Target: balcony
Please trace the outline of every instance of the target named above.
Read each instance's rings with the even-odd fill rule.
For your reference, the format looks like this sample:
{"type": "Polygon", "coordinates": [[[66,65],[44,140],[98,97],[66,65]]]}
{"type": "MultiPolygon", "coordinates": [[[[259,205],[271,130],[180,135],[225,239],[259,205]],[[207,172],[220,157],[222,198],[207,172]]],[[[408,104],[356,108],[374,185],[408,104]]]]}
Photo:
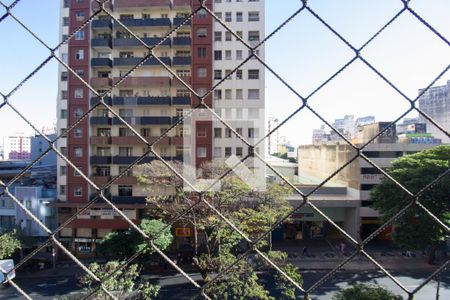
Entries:
{"type": "Polygon", "coordinates": [[[111,144],[111,140],[112,140],[110,136],[91,136],[90,139],[90,144],[93,145],[106,145],[111,144]]]}
{"type": "Polygon", "coordinates": [[[111,164],[112,160],[111,156],[91,156],[90,159],[90,164],[96,164],[94,165],[101,164],[111,164]]]}
{"type": "MultiPolygon", "coordinates": [[[[145,145],[144,143],[139,137],[135,136],[116,136],[112,137],[112,144],[123,145],[145,145]]],[[[165,145],[169,145],[170,141],[169,137],[166,137],[162,139],[156,144],[165,145]]],[[[159,138],[155,137],[144,137],[147,142],[149,143],[153,143],[159,138]]]]}
{"type": "Polygon", "coordinates": [[[91,42],[91,46],[94,48],[111,48],[112,44],[112,40],[110,38],[106,38],[99,37],[95,38],[92,38],[91,42]]]}
{"type": "Polygon", "coordinates": [[[92,58],[91,61],[91,66],[94,67],[107,67],[111,68],[112,66],[112,60],[109,58],[92,58]]]}
{"type": "Polygon", "coordinates": [[[154,0],[150,1],[146,0],[115,0],[114,3],[114,7],[115,9],[126,8],[133,8],[154,7],[161,7],[170,8],[171,4],[171,0],[154,0]]]}
{"type": "MultiPolygon", "coordinates": [[[[154,86],[169,85],[170,83],[170,78],[165,76],[156,76],[152,77],[128,77],[123,80],[119,85],[120,88],[127,87],[131,87],[154,86]]],[[[116,76],[112,82],[117,83],[121,78],[117,77],[116,76]]]]}
{"type": "Polygon", "coordinates": [[[108,19],[95,19],[91,21],[91,28],[96,29],[112,29],[112,21],[108,19]]]}
{"type": "MultiPolygon", "coordinates": [[[[150,19],[120,19],[120,22],[124,25],[128,27],[169,27],[171,26],[171,22],[169,18],[152,18],[150,19]]],[[[122,26],[118,24],[117,24],[117,26],[122,26]]]]}
{"type": "Polygon", "coordinates": [[[191,24],[191,20],[190,19],[188,20],[187,21],[186,20],[186,19],[187,18],[177,17],[179,18],[174,18],[173,21],[173,25],[174,27],[178,26],[184,22],[185,22],[185,20],[187,22],[183,24],[185,25],[183,26],[189,25],[191,24]]]}
{"type": "Polygon", "coordinates": [[[188,96],[181,96],[179,97],[173,97],[172,100],[172,104],[175,105],[190,105],[191,103],[191,98],[188,96]]]}
{"type": "MultiPolygon", "coordinates": [[[[113,39],[113,46],[114,48],[119,47],[132,47],[136,46],[140,47],[144,47],[144,46],[140,41],[133,37],[129,37],[131,38],[119,38],[113,39]]],[[[141,39],[146,45],[151,47],[161,42],[162,38],[141,38],[141,39]]],[[[171,43],[170,39],[166,39],[160,44],[169,46],[172,44],[171,43]]]]}
{"type": "Polygon", "coordinates": [[[191,63],[191,57],[173,57],[173,61],[172,65],[190,65],[191,63]]]}
{"type": "Polygon", "coordinates": [[[92,116],[94,117],[90,117],[90,124],[93,125],[111,125],[112,123],[112,121],[110,117],[98,117],[92,116]]]}
{"type": "MultiPolygon", "coordinates": [[[[170,125],[171,123],[171,117],[167,117],[153,116],[151,117],[123,117],[123,118],[128,124],[135,125],[170,125]]],[[[115,117],[113,119],[113,124],[116,125],[123,125],[122,121],[119,120],[119,118],[115,117]]]]}
{"type": "Polygon", "coordinates": [[[189,0],[173,0],[173,6],[176,7],[189,7],[190,9],[191,5],[191,1],[189,0]]]}
{"type": "Polygon", "coordinates": [[[183,145],[184,137],[182,136],[175,136],[171,137],[171,145],[183,145]]]}
{"type": "Polygon", "coordinates": [[[137,184],[137,178],[133,176],[123,176],[114,181],[114,184],[120,184],[133,185],[137,184]]]}
{"type": "MultiPolygon", "coordinates": [[[[189,85],[191,82],[191,77],[189,76],[180,76],[180,79],[185,83],[189,85]]],[[[184,85],[181,81],[174,77],[172,81],[172,83],[173,85],[184,86],[184,85]]]]}
{"type": "Polygon", "coordinates": [[[118,204],[145,204],[146,202],[146,197],[144,196],[112,196],[112,202],[118,204]]]}
{"type": "Polygon", "coordinates": [[[111,179],[111,177],[109,176],[91,176],[90,178],[97,186],[101,187],[108,183],[111,179]]]}
{"type": "Polygon", "coordinates": [[[173,40],[173,45],[191,45],[191,38],[189,37],[174,37],[173,40]]]}
{"type": "MultiPolygon", "coordinates": [[[[93,106],[97,104],[98,102],[99,104],[100,99],[97,97],[93,97],[90,99],[90,103],[92,107],[93,106]]],[[[106,97],[105,96],[104,101],[107,105],[111,105],[112,104],[112,100],[111,97],[106,97]]]]}
{"type": "Polygon", "coordinates": [[[93,87],[98,88],[104,88],[111,87],[112,83],[112,82],[111,78],[107,78],[93,77],[90,82],[93,87]]]}
{"type": "Polygon", "coordinates": [[[114,97],[113,101],[113,105],[170,105],[170,97],[114,97]]]}
{"type": "MultiPolygon", "coordinates": [[[[139,64],[144,58],[142,57],[128,57],[124,58],[114,58],[114,65],[117,66],[135,66],[139,64]]],[[[143,64],[145,66],[151,66],[155,65],[156,66],[160,65],[159,61],[157,59],[153,57],[149,57],[143,64]]],[[[170,66],[171,64],[171,59],[167,57],[159,57],[160,60],[165,64],[170,66]]]]}

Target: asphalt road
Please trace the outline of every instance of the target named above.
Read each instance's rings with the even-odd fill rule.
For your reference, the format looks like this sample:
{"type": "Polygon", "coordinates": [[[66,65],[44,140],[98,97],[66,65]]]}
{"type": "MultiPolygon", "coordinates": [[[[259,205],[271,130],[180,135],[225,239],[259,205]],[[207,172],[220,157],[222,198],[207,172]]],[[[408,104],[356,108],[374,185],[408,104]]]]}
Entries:
{"type": "MultiPolygon", "coordinates": [[[[330,299],[339,289],[347,287],[357,282],[369,282],[381,285],[396,293],[401,295],[407,300],[406,294],[390,279],[379,272],[372,272],[356,273],[347,271],[337,273],[334,277],[323,284],[312,293],[312,298],[321,300],[330,299]]],[[[74,277],[54,277],[52,278],[16,279],[17,284],[24,290],[34,299],[44,300],[51,299],[64,295],[76,294],[82,289],[78,284],[78,280],[74,277]]],[[[151,275],[152,281],[157,280],[162,287],[160,293],[161,299],[191,299],[198,294],[194,287],[181,275],[168,275],[157,278],[151,275]]],[[[412,272],[402,273],[398,272],[392,274],[407,288],[412,291],[430,274],[416,271],[412,272]]],[[[436,281],[432,281],[419,291],[414,299],[423,299],[425,300],[436,299],[436,281]]],[[[322,271],[303,271],[304,288],[309,288],[326,273],[322,271]]],[[[17,299],[26,299],[10,286],[5,286],[0,288],[0,300],[17,299]]],[[[440,288],[440,299],[450,299],[450,274],[448,272],[442,276],[440,288]]],[[[266,288],[273,290],[273,280],[267,280],[266,288]]],[[[199,280],[200,276],[192,273],[195,280],[199,280]]]]}

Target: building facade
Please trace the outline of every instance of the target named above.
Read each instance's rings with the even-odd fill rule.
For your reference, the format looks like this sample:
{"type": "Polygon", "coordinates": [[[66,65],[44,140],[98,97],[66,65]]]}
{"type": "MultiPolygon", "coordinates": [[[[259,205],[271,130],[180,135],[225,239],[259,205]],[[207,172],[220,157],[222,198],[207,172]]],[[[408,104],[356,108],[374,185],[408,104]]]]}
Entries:
{"type": "Polygon", "coordinates": [[[17,133],[17,134],[9,136],[4,137],[3,142],[3,158],[6,160],[29,160],[30,158],[31,145],[30,144],[30,138],[22,133],[17,133]]]}
{"type": "MultiPolygon", "coordinates": [[[[183,83],[187,84],[202,97],[218,82],[219,70],[223,76],[248,56],[248,49],[202,9],[186,23],[185,18],[199,8],[199,2],[188,0],[160,0],[156,1],[130,0],[115,0],[107,7],[120,23],[101,13],[61,48],[61,57],[78,75],[101,93],[118,84],[104,100],[122,118],[151,144],[189,110],[201,102],[183,83]],[[150,47],[159,43],[154,52],[159,59],[179,76],[179,80],[153,57],[141,62],[149,51],[126,29],[128,28],[150,47]],[[178,26],[177,30],[164,40],[167,32],[178,26]],[[131,75],[127,73],[139,63],[131,75]]],[[[60,151],[100,188],[149,151],[148,147],[122,121],[100,104],[58,143],[60,151]]],[[[205,104],[227,120],[245,137],[258,137],[258,129],[242,120],[264,116],[259,110],[264,107],[264,71],[253,59],[204,99],[205,104]]],[[[183,123],[170,131],[154,145],[155,151],[167,161],[181,161],[187,152],[195,156],[195,168],[214,157],[241,156],[248,153],[216,119],[197,120],[189,131],[183,123]],[[187,134],[193,136],[193,143],[185,143],[187,134]]],[[[86,213],[73,220],[61,233],[61,238],[75,254],[89,256],[95,254],[95,242],[114,230],[126,230],[130,225],[103,203],[94,203],[86,213]]],[[[62,133],[100,100],[79,79],[60,66],[57,133],[62,133]]],[[[225,3],[217,1],[206,1],[207,7],[223,19],[246,40],[254,44],[264,36],[264,1],[225,3]]],[[[63,159],[58,158],[58,202],[60,222],[63,222],[95,196],[95,191],[76,170],[67,165],[63,159]]],[[[146,206],[146,189],[138,184],[132,170],[129,170],[109,187],[106,195],[134,222],[139,223],[146,206]]],[[[95,1],[61,1],[61,41],[80,26],[90,15],[95,1]]],[[[155,159],[154,154],[148,154],[138,163],[148,163],[155,159]]],[[[262,46],[258,54],[265,58],[262,46]]]]}
{"type": "MultiPolygon", "coordinates": [[[[423,90],[424,89],[419,90],[419,94],[423,94],[419,97],[419,108],[423,110],[426,114],[446,130],[449,131],[450,129],[450,79],[446,85],[432,87],[427,90],[423,93],[423,90]]],[[[444,133],[436,127],[427,119],[420,115],[421,121],[427,123],[428,132],[433,134],[434,138],[441,139],[443,143],[450,143],[450,138],[444,133]]]]}

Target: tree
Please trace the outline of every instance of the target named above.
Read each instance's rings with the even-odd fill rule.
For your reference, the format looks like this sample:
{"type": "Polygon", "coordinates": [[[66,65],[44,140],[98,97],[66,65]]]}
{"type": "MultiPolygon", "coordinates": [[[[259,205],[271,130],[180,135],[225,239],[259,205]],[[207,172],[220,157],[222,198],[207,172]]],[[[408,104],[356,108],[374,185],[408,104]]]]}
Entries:
{"type": "MultiPolygon", "coordinates": [[[[99,244],[98,249],[99,253],[106,257],[125,258],[130,256],[136,252],[141,250],[145,253],[152,254],[153,250],[146,240],[134,229],[132,228],[124,232],[112,232],[106,235],[99,244]]],[[[173,236],[169,227],[159,233],[166,225],[162,220],[154,220],[142,219],[140,226],[143,232],[152,237],[156,237],[154,241],[155,246],[156,246],[163,251],[169,247],[173,240],[173,236]]]]}
{"type": "MultiPolygon", "coordinates": [[[[450,146],[439,146],[410,155],[403,156],[392,163],[392,167],[387,171],[390,175],[414,194],[418,192],[424,187],[450,168],[450,146]]],[[[435,246],[448,237],[448,233],[422,209],[415,204],[398,220],[393,224],[393,238],[394,242],[404,247],[414,249],[423,249],[430,245],[435,246]]],[[[386,178],[382,178],[381,183],[371,190],[371,199],[374,200],[373,207],[381,212],[384,220],[388,220],[409,203],[413,199],[386,178]]],[[[450,176],[445,176],[437,184],[420,196],[419,200],[427,209],[448,226],[450,226],[450,176]]]]}
{"type": "MultiPolygon", "coordinates": [[[[288,185],[273,183],[267,185],[267,190],[263,192],[255,191],[239,177],[231,173],[221,179],[221,186],[219,190],[204,192],[204,199],[234,224],[251,239],[257,239],[270,229],[275,222],[286,215],[292,208],[285,198],[293,192],[288,185]]],[[[221,273],[229,266],[235,262],[239,254],[247,250],[249,246],[237,232],[204,203],[202,201],[187,213],[183,214],[179,221],[193,227],[194,241],[194,254],[193,261],[206,283],[210,281],[213,274],[221,273]],[[203,237],[205,247],[204,251],[199,251],[198,235],[203,237]]],[[[148,193],[149,212],[161,218],[172,218],[178,215],[199,200],[195,193],[184,190],[183,181],[159,161],[154,161],[149,164],[141,165],[134,170],[140,183],[145,186],[148,193]]],[[[256,259],[252,259],[254,254],[250,253],[249,259],[242,259],[205,289],[207,294],[218,299],[274,299],[261,283],[257,270],[263,264],[256,259]]],[[[229,169],[223,162],[214,161],[203,164],[201,168],[204,179],[215,179],[229,169]]],[[[265,238],[259,241],[257,245],[261,251],[270,250],[271,243],[265,238]]],[[[183,174],[183,164],[175,162],[170,162],[173,168],[179,173],[183,174]]],[[[294,286],[279,279],[277,283],[289,289],[294,286]]],[[[297,269],[295,279],[301,284],[301,277],[297,269]]],[[[288,266],[289,271],[293,271],[295,267],[288,266]]],[[[285,267],[285,258],[282,262],[282,267],[285,267]]],[[[291,291],[286,294],[296,294],[291,291]]]]}
{"type": "MultiPolygon", "coordinates": [[[[106,290],[114,294],[119,299],[124,299],[132,293],[139,293],[132,299],[153,299],[157,297],[160,287],[149,283],[150,282],[143,282],[139,280],[140,270],[137,264],[130,265],[123,269],[119,269],[122,263],[118,261],[110,261],[104,264],[93,263],[89,265],[89,270],[93,272],[101,281],[106,290]],[[113,275],[108,278],[105,277],[112,273],[113,275]]],[[[85,286],[86,292],[90,292],[95,288],[97,288],[97,283],[90,275],[86,275],[79,280],[85,286]]],[[[109,296],[101,289],[100,289],[94,293],[96,299],[109,299],[109,296]]]]}
{"type": "Polygon", "coordinates": [[[8,258],[13,254],[14,254],[16,250],[21,249],[21,245],[20,241],[17,236],[15,231],[13,231],[4,233],[0,236],[0,259],[3,259],[8,258]]]}
{"type": "Polygon", "coordinates": [[[403,298],[399,295],[395,295],[389,291],[379,286],[366,284],[357,284],[351,287],[341,290],[335,295],[333,296],[332,300],[381,300],[379,299],[386,300],[402,300],[403,298]]]}

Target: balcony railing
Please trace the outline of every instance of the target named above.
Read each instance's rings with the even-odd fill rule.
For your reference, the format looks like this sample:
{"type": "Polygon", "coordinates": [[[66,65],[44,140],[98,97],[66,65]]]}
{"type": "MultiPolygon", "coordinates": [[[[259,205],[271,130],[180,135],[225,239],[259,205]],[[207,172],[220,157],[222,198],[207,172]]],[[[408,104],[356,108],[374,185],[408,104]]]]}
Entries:
{"type": "Polygon", "coordinates": [[[170,105],[170,97],[114,97],[113,100],[113,105],[170,105]]]}
{"type": "Polygon", "coordinates": [[[106,145],[111,144],[112,139],[111,138],[110,136],[91,136],[90,139],[90,144],[95,145],[106,145]]]}
{"type": "Polygon", "coordinates": [[[111,156],[91,156],[90,159],[90,163],[93,164],[111,164],[112,160],[111,156]]]}
{"type": "MultiPolygon", "coordinates": [[[[168,18],[153,18],[149,19],[120,19],[120,22],[124,25],[128,27],[146,27],[151,26],[166,27],[170,27],[171,25],[171,20],[168,18]]],[[[116,26],[120,26],[122,25],[116,24],[116,26]]]]}
{"type": "Polygon", "coordinates": [[[97,38],[92,38],[91,42],[91,46],[94,48],[102,47],[111,48],[112,46],[112,40],[109,38],[95,37],[97,38]]]}
{"type": "Polygon", "coordinates": [[[191,45],[191,38],[189,37],[174,37],[173,40],[173,45],[191,45]]]}
{"type": "Polygon", "coordinates": [[[188,96],[180,96],[178,97],[173,97],[172,100],[172,104],[175,105],[190,105],[191,103],[191,98],[188,96]]]}
{"type": "MultiPolygon", "coordinates": [[[[112,137],[112,144],[129,145],[145,145],[144,143],[139,137],[135,136],[116,136],[112,137]]],[[[170,143],[170,139],[169,137],[165,137],[158,141],[158,144],[165,145],[169,145],[170,143]]],[[[148,143],[152,143],[156,141],[158,137],[144,137],[145,139],[148,143]]]]}
{"type": "MultiPolygon", "coordinates": [[[[113,39],[113,47],[134,47],[132,46],[144,47],[144,46],[140,41],[135,38],[129,37],[131,38],[117,38],[113,39]]],[[[161,42],[162,38],[141,38],[141,39],[146,45],[151,47],[152,46],[156,45],[161,42]]],[[[170,38],[167,38],[160,44],[170,46],[171,44],[170,38]]]]}
{"type": "Polygon", "coordinates": [[[112,123],[112,121],[110,117],[100,117],[92,116],[94,117],[90,117],[90,123],[93,125],[111,125],[112,123]]]}
{"type": "Polygon", "coordinates": [[[112,29],[112,22],[111,20],[103,19],[102,20],[98,19],[98,20],[95,19],[91,21],[91,27],[94,29],[102,29],[107,28],[112,29]]]}
{"type": "MultiPolygon", "coordinates": [[[[123,117],[124,120],[128,123],[132,125],[159,125],[157,124],[164,125],[170,125],[171,123],[171,117],[157,116],[149,116],[145,117],[123,117]]],[[[113,120],[113,125],[123,125],[123,122],[116,117],[114,117],[113,120]]]]}
{"type": "MultiPolygon", "coordinates": [[[[170,83],[170,77],[164,76],[143,77],[145,76],[138,77],[136,76],[134,77],[128,77],[124,79],[120,82],[120,87],[139,87],[153,85],[161,86],[162,85],[169,85],[170,83]]],[[[121,78],[116,76],[113,80],[114,84],[121,80],[121,78]]]]}
{"type": "MultiPolygon", "coordinates": [[[[99,101],[100,101],[98,97],[93,97],[90,100],[91,107],[92,106],[96,105],[99,101]]],[[[112,103],[112,98],[110,97],[105,97],[104,100],[105,103],[109,105],[113,104],[112,103]]]]}
{"type": "Polygon", "coordinates": [[[113,203],[122,204],[145,204],[146,202],[146,197],[144,196],[112,196],[112,201],[113,203]]]}
{"type": "MultiPolygon", "coordinates": [[[[140,63],[143,59],[143,57],[124,57],[120,58],[114,58],[114,65],[117,66],[135,66],[140,63]]],[[[153,57],[150,57],[142,64],[146,66],[155,65],[160,65],[159,61],[153,57]]],[[[163,63],[167,65],[171,65],[171,59],[168,57],[159,57],[163,63]]]]}
{"type": "Polygon", "coordinates": [[[190,65],[191,63],[191,57],[173,57],[173,63],[171,64],[176,65],[190,65]]]}
{"type": "MultiPolygon", "coordinates": [[[[173,25],[174,27],[179,25],[183,23],[186,19],[187,18],[178,17],[180,18],[174,18],[173,21],[173,25]]],[[[189,25],[191,24],[191,20],[190,19],[186,21],[187,22],[183,24],[185,25],[189,25]]]]}
{"type": "Polygon", "coordinates": [[[110,78],[106,78],[95,77],[91,78],[91,84],[93,87],[100,88],[110,87],[112,84],[112,79],[110,78]]]}
{"type": "Polygon", "coordinates": [[[109,58],[92,58],[91,61],[91,66],[94,67],[107,67],[111,68],[112,66],[112,60],[109,58]]]}
{"type": "Polygon", "coordinates": [[[115,0],[114,3],[114,7],[115,9],[126,8],[133,8],[150,7],[148,6],[155,7],[164,7],[169,8],[171,5],[171,0],[150,0],[152,1],[144,0],[115,0]]]}

